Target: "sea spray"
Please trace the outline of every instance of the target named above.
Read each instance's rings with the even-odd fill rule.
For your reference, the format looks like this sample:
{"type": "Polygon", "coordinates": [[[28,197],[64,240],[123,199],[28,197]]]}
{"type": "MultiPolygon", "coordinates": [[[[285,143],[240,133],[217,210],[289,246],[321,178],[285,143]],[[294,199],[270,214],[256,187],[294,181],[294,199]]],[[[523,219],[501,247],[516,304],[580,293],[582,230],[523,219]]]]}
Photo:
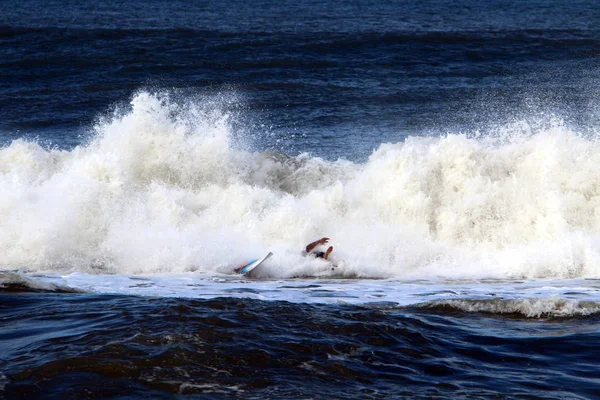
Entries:
{"type": "Polygon", "coordinates": [[[70,150],[46,149],[36,143],[17,140],[0,150],[0,251],[3,269],[105,273],[172,273],[190,271],[230,273],[232,267],[272,250],[276,254],[265,267],[265,274],[275,277],[322,275],[332,269],[325,262],[303,258],[300,251],[310,241],[322,236],[332,237],[335,276],[381,277],[499,277],[595,277],[599,276],[600,184],[596,166],[600,164],[600,145],[592,138],[583,138],[555,120],[536,131],[519,134],[511,122],[506,125],[508,139],[452,134],[436,137],[410,137],[402,143],[382,143],[363,165],[346,160],[328,161],[303,154],[296,156],[255,151],[241,145],[226,112],[198,103],[184,106],[166,96],[141,92],[133,97],[130,110],[98,123],[90,143],[70,150]]]}

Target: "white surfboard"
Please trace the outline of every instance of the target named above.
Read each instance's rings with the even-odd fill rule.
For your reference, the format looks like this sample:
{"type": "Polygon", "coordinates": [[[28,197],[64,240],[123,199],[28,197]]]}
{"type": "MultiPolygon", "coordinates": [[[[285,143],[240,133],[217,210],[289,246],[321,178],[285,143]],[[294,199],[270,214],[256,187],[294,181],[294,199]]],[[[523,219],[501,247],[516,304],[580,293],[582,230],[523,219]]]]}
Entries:
{"type": "Polygon", "coordinates": [[[260,265],[270,257],[274,254],[270,251],[267,255],[260,259],[259,259],[252,261],[241,268],[239,272],[240,273],[246,276],[247,276],[260,265]]]}

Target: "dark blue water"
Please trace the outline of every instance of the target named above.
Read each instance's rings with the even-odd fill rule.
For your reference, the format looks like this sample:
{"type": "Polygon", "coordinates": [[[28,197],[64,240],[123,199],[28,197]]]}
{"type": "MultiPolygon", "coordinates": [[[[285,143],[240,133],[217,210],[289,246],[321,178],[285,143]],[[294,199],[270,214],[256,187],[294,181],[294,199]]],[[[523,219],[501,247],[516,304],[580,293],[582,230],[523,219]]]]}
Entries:
{"type": "Polygon", "coordinates": [[[390,2],[370,1],[345,3],[312,1],[254,2],[117,1],[95,2],[3,1],[0,16],[0,129],[2,144],[21,136],[42,136],[60,146],[73,146],[95,118],[129,99],[137,90],[165,90],[183,97],[222,95],[224,108],[235,110],[244,128],[264,138],[260,148],[281,149],[292,154],[307,150],[328,158],[361,158],[382,142],[396,142],[411,134],[436,134],[484,128],[517,116],[551,112],[584,129],[597,121],[595,106],[600,15],[594,2],[529,1],[390,2]]]}
{"type": "Polygon", "coordinates": [[[0,296],[0,318],[9,328],[0,333],[5,374],[3,394],[8,398],[78,398],[177,398],[183,395],[196,395],[200,398],[425,398],[486,398],[493,397],[536,398],[595,398],[600,395],[596,353],[600,318],[530,321],[514,316],[472,315],[441,309],[405,309],[386,306],[355,307],[347,306],[312,306],[279,302],[227,299],[205,301],[66,294],[4,294],[0,296]]]}
{"type": "MultiPolygon", "coordinates": [[[[365,159],[379,143],[401,141],[409,135],[439,135],[451,132],[493,132],[495,125],[552,114],[585,135],[598,127],[600,12],[594,1],[355,1],[349,2],[301,1],[23,1],[1,0],[0,5],[0,146],[21,138],[35,139],[48,146],[70,149],[88,140],[95,122],[127,108],[130,99],[141,91],[161,93],[183,101],[214,102],[217,108],[232,115],[232,127],[251,137],[256,150],[296,154],[305,152],[326,158],[365,159]]],[[[181,398],[189,395],[204,398],[581,398],[600,398],[599,316],[552,319],[473,313],[443,308],[326,306],[225,299],[203,301],[82,294],[32,293],[29,287],[2,287],[0,294],[0,397],[11,399],[181,398]]]]}

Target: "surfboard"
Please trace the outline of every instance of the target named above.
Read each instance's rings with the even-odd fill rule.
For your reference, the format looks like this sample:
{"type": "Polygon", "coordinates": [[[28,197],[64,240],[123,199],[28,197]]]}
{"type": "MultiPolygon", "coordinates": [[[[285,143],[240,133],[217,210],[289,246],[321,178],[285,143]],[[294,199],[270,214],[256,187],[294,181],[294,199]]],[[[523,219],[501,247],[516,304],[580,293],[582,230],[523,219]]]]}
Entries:
{"type": "Polygon", "coordinates": [[[267,255],[260,259],[254,260],[250,262],[244,266],[239,270],[239,273],[244,275],[247,276],[260,265],[270,257],[274,254],[270,251],[267,255]]]}

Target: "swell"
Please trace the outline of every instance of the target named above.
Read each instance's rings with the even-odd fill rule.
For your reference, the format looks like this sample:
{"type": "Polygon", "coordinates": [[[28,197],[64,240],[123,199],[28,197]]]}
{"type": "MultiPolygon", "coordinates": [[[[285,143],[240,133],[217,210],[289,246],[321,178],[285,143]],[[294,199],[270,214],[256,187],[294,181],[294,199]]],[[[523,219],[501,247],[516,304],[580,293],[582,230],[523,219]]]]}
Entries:
{"type": "Polygon", "coordinates": [[[67,392],[76,396],[114,397],[125,391],[131,394],[158,397],[177,395],[217,395],[227,398],[250,397],[307,398],[354,398],[407,396],[449,398],[464,395],[486,397],[493,393],[541,398],[558,398],[593,395],[595,388],[593,381],[597,334],[592,323],[572,326],[570,335],[565,335],[559,327],[535,321],[501,320],[467,316],[453,316],[394,309],[366,309],[361,307],[296,305],[287,303],[224,299],[207,301],[83,295],[23,294],[18,298],[0,293],[8,309],[0,309],[0,314],[7,323],[0,346],[5,367],[2,393],[8,397],[51,398],[67,392]],[[36,329],[22,330],[33,321],[44,321],[36,329]],[[568,389],[556,389],[555,379],[560,379],[568,389]]]}
{"type": "Polygon", "coordinates": [[[431,45],[440,46],[438,50],[443,53],[447,49],[477,49],[484,55],[493,56],[497,59],[502,59],[499,53],[510,48],[521,53],[521,57],[537,54],[543,51],[558,55],[567,47],[571,50],[568,54],[570,58],[577,54],[591,55],[590,50],[598,43],[600,31],[585,29],[547,29],[440,31],[354,32],[306,32],[294,33],[262,31],[242,32],[219,30],[179,28],[149,29],[134,29],[31,27],[7,26],[0,26],[0,39],[17,43],[22,40],[29,40],[33,37],[39,37],[55,46],[66,44],[75,47],[90,41],[96,41],[100,44],[107,40],[132,44],[133,48],[128,50],[135,52],[135,48],[144,49],[151,45],[156,50],[162,49],[162,43],[175,40],[176,44],[213,49],[217,51],[255,50],[285,47],[287,53],[324,56],[329,60],[345,53],[344,59],[353,59],[346,50],[363,51],[375,51],[384,49],[392,55],[401,50],[426,56],[431,45]],[[528,54],[522,51],[529,48],[528,54]]]}
{"type": "Polygon", "coordinates": [[[418,308],[426,309],[441,312],[475,313],[506,316],[510,317],[534,319],[562,319],[594,317],[600,314],[600,304],[593,301],[576,300],[557,297],[543,298],[507,299],[480,300],[464,299],[440,300],[424,303],[418,306],[418,308]]]}

